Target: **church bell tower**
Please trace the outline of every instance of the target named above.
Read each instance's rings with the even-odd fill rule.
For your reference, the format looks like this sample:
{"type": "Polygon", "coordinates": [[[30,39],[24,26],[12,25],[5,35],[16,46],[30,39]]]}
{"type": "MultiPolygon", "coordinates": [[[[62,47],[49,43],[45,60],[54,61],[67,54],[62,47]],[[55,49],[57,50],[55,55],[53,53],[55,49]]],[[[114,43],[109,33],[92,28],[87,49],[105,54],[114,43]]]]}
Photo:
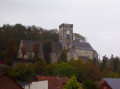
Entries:
{"type": "Polygon", "coordinates": [[[62,48],[69,49],[73,47],[73,24],[61,24],[59,27],[59,41],[62,45],[64,47],[62,48]]]}

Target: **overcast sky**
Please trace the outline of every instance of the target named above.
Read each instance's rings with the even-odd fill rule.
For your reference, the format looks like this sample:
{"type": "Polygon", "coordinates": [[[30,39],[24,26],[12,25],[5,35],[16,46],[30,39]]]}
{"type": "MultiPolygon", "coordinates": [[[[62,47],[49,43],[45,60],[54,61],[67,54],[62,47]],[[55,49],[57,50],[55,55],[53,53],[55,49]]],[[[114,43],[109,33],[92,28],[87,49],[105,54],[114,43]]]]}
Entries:
{"type": "Polygon", "coordinates": [[[120,0],[0,0],[0,26],[1,26],[8,23],[12,25],[18,23],[20,23],[27,26],[30,25],[34,25],[39,26],[46,29],[52,29],[57,28],[58,30],[59,25],[63,23],[69,23],[74,25],[74,33],[78,33],[86,37],[88,39],[87,40],[98,53],[100,53],[101,59],[103,55],[107,55],[109,58],[112,53],[115,56],[119,56],[120,58],[120,0]]]}

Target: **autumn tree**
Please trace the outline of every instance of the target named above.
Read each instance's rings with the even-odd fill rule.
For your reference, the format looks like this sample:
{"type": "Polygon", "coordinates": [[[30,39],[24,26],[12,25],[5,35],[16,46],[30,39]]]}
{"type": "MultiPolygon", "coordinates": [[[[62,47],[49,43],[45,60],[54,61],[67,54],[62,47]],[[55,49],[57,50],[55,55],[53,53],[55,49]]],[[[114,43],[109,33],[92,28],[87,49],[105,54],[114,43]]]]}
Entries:
{"type": "Polygon", "coordinates": [[[58,63],[65,62],[67,62],[67,50],[66,49],[62,49],[60,53],[60,55],[58,59],[58,63]]]}
{"type": "Polygon", "coordinates": [[[80,86],[79,82],[77,82],[77,80],[75,76],[72,76],[65,86],[64,89],[82,89],[81,84],[80,86]]]}
{"type": "Polygon", "coordinates": [[[101,80],[102,76],[102,75],[98,67],[96,67],[93,63],[89,62],[86,62],[84,66],[84,72],[81,77],[82,81],[85,80],[87,80],[89,78],[95,81],[97,81],[101,80]]]}
{"type": "Polygon", "coordinates": [[[40,49],[40,44],[38,43],[34,43],[33,46],[33,50],[35,57],[33,58],[38,58],[39,57],[40,49]]]}
{"type": "Polygon", "coordinates": [[[24,55],[26,55],[28,48],[27,50],[27,46],[23,45],[22,47],[21,45],[21,53],[22,51],[23,58],[24,60],[24,55]]]}
{"type": "Polygon", "coordinates": [[[5,60],[6,64],[11,65],[13,64],[13,59],[16,58],[17,54],[17,50],[16,46],[14,42],[14,39],[9,39],[7,45],[5,52],[5,60]]]}
{"type": "Polygon", "coordinates": [[[47,41],[44,41],[43,45],[43,49],[44,57],[46,61],[47,64],[50,64],[51,60],[51,58],[50,54],[52,51],[52,42],[49,40],[45,40],[47,41]]]}

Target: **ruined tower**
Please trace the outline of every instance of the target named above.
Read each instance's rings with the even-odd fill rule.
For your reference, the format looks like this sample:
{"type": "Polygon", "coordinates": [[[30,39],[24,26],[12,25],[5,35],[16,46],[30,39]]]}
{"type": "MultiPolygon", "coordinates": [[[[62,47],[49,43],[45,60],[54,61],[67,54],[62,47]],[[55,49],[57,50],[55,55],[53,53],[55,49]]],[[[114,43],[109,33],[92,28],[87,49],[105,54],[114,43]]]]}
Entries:
{"type": "Polygon", "coordinates": [[[73,24],[61,24],[59,27],[59,41],[62,45],[64,47],[62,48],[69,49],[73,47],[73,24]]]}

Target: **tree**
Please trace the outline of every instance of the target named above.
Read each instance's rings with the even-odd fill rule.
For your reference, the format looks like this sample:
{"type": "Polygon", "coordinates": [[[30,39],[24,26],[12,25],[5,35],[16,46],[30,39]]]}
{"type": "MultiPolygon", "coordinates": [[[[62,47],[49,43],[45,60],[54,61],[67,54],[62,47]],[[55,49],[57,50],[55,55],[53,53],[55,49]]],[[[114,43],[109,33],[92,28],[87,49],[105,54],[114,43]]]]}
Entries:
{"type": "Polygon", "coordinates": [[[9,39],[7,45],[5,52],[5,60],[6,64],[11,65],[13,64],[13,60],[17,55],[17,49],[13,39],[9,39]]]}
{"type": "Polygon", "coordinates": [[[27,50],[27,46],[23,45],[22,47],[21,45],[21,53],[22,51],[23,58],[24,60],[24,55],[26,55],[28,48],[27,50]]]}
{"type": "Polygon", "coordinates": [[[50,54],[52,51],[52,42],[50,40],[46,40],[43,44],[43,47],[44,57],[48,65],[49,63],[50,65],[51,59],[50,54]]]}
{"type": "Polygon", "coordinates": [[[107,55],[103,56],[103,58],[101,66],[101,71],[107,67],[108,63],[108,57],[105,56],[107,55]]]}
{"type": "Polygon", "coordinates": [[[69,65],[69,64],[62,62],[61,64],[57,64],[57,65],[54,72],[55,74],[59,74],[61,76],[66,76],[70,77],[74,75],[77,77],[78,77],[78,73],[76,68],[72,66],[69,65]]]}
{"type": "Polygon", "coordinates": [[[86,42],[85,36],[84,38],[82,35],[81,35],[77,33],[72,34],[74,35],[74,41],[81,42],[86,42]]]}
{"type": "Polygon", "coordinates": [[[62,49],[60,53],[60,55],[58,59],[58,63],[65,62],[67,62],[67,53],[66,49],[62,49]]]}
{"type": "Polygon", "coordinates": [[[79,81],[78,83],[75,76],[72,76],[71,78],[65,86],[64,89],[82,89],[81,84],[80,86],[79,81]]]}
{"type": "Polygon", "coordinates": [[[99,89],[97,85],[93,80],[89,79],[87,79],[87,80],[83,82],[84,88],[85,89],[99,89]]]}
{"type": "Polygon", "coordinates": [[[99,66],[99,60],[97,58],[93,58],[92,61],[94,64],[94,65],[99,66]]]}
{"type": "Polygon", "coordinates": [[[56,67],[56,64],[50,64],[46,66],[45,65],[44,75],[49,76],[53,76],[54,75],[54,71],[56,67]]]}
{"type": "Polygon", "coordinates": [[[28,82],[29,81],[33,81],[35,74],[35,72],[33,64],[30,63],[26,65],[22,64],[15,67],[13,67],[13,68],[10,72],[9,74],[14,80],[19,81],[24,81],[28,82]]]}
{"type": "Polygon", "coordinates": [[[35,57],[33,58],[38,58],[39,57],[40,49],[40,44],[38,43],[34,43],[33,46],[33,50],[35,57]]]}
{"type": "Polygon", "coordinates": [[[37,58],[37,61],[34,63],[35,73],[41,75],[39,74],[44,74],[45,69],[46,65],[46,64],[45,60],[41,58],[37,58]]]}
{"type": "Polygon", "coordinates": [[[85,65],[85,70],[81,77],[82,81],[85,80],[87,80],[89,78],[95,81],[97,81],[101,80],[102,76],[101,72],[100,72],[99,68],[97,68],[94,64],[90,62],[86,62],[85,65]]]}
{"type": "Polygon", "coordinates": [[[77,71],[78,71],[78,75],[77,80],[80,82],[82,82],[82,75],[86,72],[85,63],[84,59],[83,59],[79,57],[76,61],[73,57],[68,63],[70,65],[76,67],[77,71]]]}

